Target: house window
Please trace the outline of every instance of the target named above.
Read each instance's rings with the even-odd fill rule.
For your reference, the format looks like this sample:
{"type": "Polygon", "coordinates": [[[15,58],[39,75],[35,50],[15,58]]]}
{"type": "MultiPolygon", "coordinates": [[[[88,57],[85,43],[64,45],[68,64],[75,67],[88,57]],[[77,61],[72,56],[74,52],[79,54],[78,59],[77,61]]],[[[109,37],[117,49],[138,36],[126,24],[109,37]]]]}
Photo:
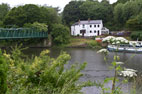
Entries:
{"type": "Polygon", "coordinates": [[[99,25],[98,26],[99,28],[99,25]]]}
{"type": "Polygon", "coordinates": [[[94,30],[94,33],[96,33],[96,30],[94,30]]]}
{"type": "Polygon", "coordinates": [[[85,28],[85,25],[83,23],[83,28],[85,28]]]}
{"type": "Polygon", "coordinates": [[[92,25],[89,26],[92,27],[92,25]]]}
{"type": "Polygon", "coordinates": [[[92,33],[92,31],[89,32],[92,33]]]}
{"type": "Polygon", "coordinates": [[[93,26],[96,27],[96,25],[93,26]]]}

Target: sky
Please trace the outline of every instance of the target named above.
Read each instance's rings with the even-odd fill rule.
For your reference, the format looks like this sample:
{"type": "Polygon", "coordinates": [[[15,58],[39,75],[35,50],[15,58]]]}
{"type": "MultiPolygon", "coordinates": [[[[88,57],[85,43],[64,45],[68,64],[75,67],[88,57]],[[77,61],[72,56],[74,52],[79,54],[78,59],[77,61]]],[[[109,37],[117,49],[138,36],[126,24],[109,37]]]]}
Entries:
{"type": "MultiPolygon", "coordinates": [[[[31,4],[45,5],[45,4],[49,6],[58,7],[60,7],[61,10],[63,10],[64,6],[70,2],[72,0],[0,0],[0,4],[3,3],[8,3],[10,6],[11,7],[17,6],[18,5],[31,4]]],[[[110,0],[110,3],[116,2],[118,0],[110,0]]]]}

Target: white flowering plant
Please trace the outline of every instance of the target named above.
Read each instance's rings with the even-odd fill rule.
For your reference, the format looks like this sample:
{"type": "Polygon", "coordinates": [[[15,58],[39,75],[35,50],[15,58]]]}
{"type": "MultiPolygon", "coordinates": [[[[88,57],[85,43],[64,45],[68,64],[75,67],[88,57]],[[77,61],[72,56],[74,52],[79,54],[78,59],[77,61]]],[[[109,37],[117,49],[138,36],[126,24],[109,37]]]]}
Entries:
{"type": "Polygon", "coordinates": [[[106,42],[114,45],[121,44],[128,44],[130,42],[128,40],[122,37],[119,37],[109,36],[107,37],[106,37],[101,41],[106,42]]]}
{"type": "Polygon", "coordinates": [[[97,53],[102,53],[106,55],[110,52],[106,49],[99,49],[101,50],[97,51],[97,53]]]}
{"type": "Polygon", "coordinates": [[[125,70],[121,71],[119,75],[122,76],[127,77],[131,77],[129,78],[133,77],[136,77],[137,76],[136,72],[137,74],[137,70],[131,69],[123,69],[125,70]]]}
{"type": "MultiPolygon", "coordinates": [[[[137,70],[132,69],[124,68],[121,66],[125,63],[123,62],[122,61],[121,63],[120,58],[117,54],[117,51],[114,56],[114,59],[111,64],[112,64],[110,67],[111,70],[114,70],[114,76],[110,78],[106,78],[102,83],[100,86],[102,90],[102,92],[107,92],[108,92],[109,89],[109,92],[108,94],[120,94],[122,92],[119,85],[117,87],[116,82],[120,83],[124,83],[125,81],[125,84],[128,80],[129,79],[137,76],[137,70]],[[109,83],[107,82],[112,81],[112,88],[105,87],[104,84],[109,83]],[[121,79],[117,78],[121,76],[124,77],[123,80],[119,80],[121,79]]],[[[117,45],[123,42],[126,43],[128,43],[128,41],[120,37],[116,38],[112,37],[107,37],[109,38],[104,39],[104,41],[109,41],[111,44],[112,40],[116,42],[113,44],[117,44],[117,45]],[[110,39],[111,41],[108,40],[110,39]]],[[[107,61],[106,55],[108,54],[108,50],[106,49],[102,49],[97,52],[98,53],[102,53],[106,56],[104,56],[104,60],[107,61]]],[[[106,93],[102,93],[104,94],[106,93]]]]}

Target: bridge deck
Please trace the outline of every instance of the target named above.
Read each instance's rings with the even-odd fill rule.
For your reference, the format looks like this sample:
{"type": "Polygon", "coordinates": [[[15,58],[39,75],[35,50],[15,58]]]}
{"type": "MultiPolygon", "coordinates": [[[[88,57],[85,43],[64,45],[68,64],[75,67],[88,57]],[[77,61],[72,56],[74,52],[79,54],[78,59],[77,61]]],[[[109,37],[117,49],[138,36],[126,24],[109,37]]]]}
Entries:
{"type": "Polygon", "coordinates": [[[48,36],[48,32],[39,32],[38,30],[34,29],[0,29],[0,39],[12,39],[27,38],[47,38],[48,36]]]}

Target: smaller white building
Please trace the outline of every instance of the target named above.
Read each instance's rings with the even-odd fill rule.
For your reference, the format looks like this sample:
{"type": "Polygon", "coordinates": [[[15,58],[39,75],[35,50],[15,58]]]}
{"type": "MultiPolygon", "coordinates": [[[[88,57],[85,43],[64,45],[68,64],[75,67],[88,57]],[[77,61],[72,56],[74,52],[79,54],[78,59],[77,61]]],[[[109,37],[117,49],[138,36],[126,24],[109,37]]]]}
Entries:
{"type": "MultiPolygon", "coordinates": [[[[84,36],[88,37],[93,36],[97,36],[102,35],[103,24],[102,20],[88,20],[86,21],[81,21],[74,23],[71,27],[71,35],[76,36],[84,36]]],[[[106,29],[105,27],[105,29],[104,32],[106,29]]],[[[109,34],[109,29],[108,32],[109,34]]]]}
{"type": "Polygon", "coordinates": [[[109,29],[108,29],[105,27],[103,27],[101,31],[102,33],[102,35],[109,34],[109,29]]]}

